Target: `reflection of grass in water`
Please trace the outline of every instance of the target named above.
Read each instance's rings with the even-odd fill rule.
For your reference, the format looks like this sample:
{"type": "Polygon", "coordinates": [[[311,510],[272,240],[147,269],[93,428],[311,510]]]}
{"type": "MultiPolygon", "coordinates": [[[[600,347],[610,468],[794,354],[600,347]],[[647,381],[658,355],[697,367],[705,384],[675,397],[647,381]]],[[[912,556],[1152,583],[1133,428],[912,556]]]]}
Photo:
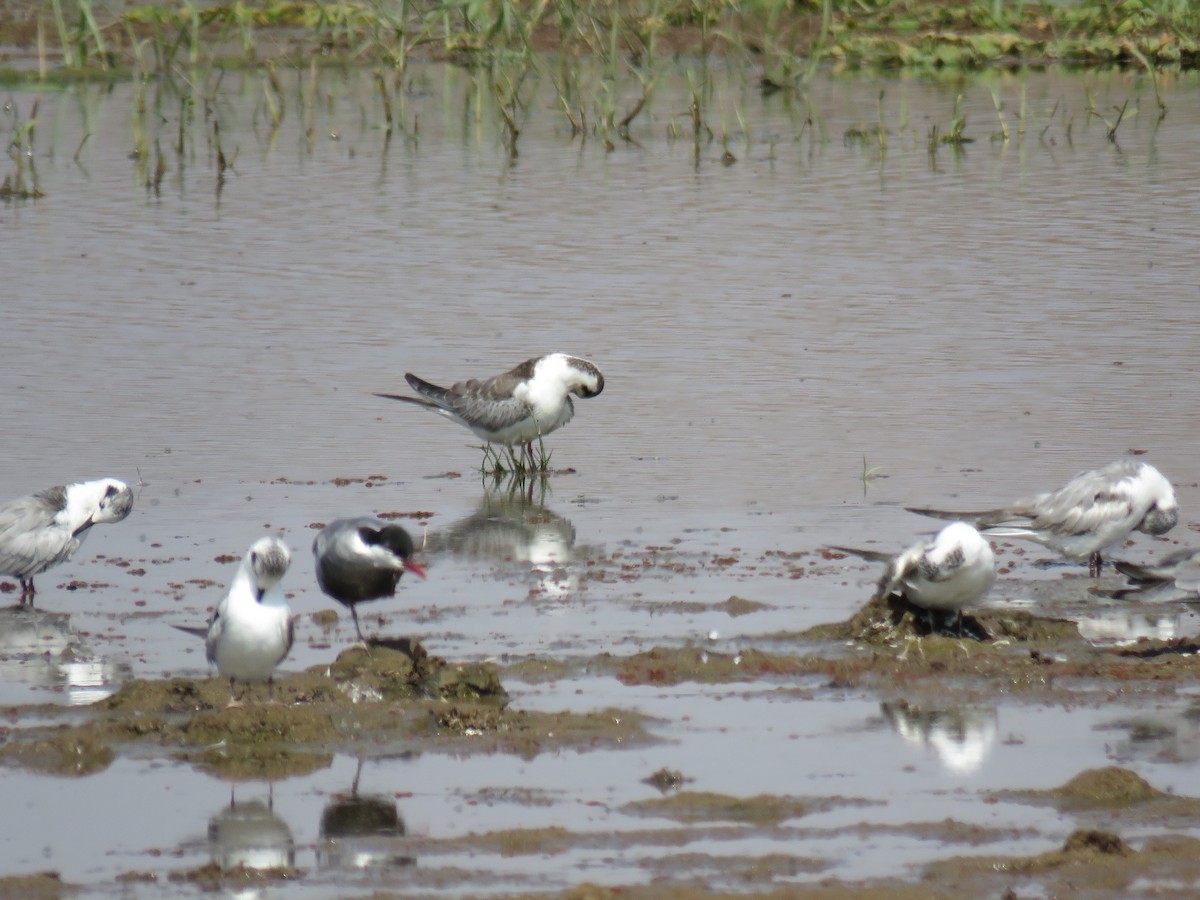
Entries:
{"type": "Polygon", "coordinates": [[[27,120],[21,120],[15,103],[10,105],[13,124],[13,135],[8,146],[8,154],[14,165],[13,173],[6,175],[0,186],[0,200],[6,201],[36,199],[44,196],[40,186],[35,163],[34,144],[38,108],[40,100],[35,99],[27,120]]]}

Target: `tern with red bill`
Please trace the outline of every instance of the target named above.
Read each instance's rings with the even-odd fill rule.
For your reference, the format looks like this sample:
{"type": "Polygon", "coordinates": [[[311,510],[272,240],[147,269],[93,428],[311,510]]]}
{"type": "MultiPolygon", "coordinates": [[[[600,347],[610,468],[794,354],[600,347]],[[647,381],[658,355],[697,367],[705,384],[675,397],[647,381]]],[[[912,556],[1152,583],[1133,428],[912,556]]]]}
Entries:
{"type": "Polygon", "coordinates": [[[411,559],[415,549],[411,537],[403,527],[372,517],[338,519],[321,530],[315,538],[313,546],[318,584],[326,594],[350,610],[359,640],[365,644],[356,609],[358,603],[393,597],[403,572],[410,571],[422,578],[426,578],[424,568],[411,559]]]}

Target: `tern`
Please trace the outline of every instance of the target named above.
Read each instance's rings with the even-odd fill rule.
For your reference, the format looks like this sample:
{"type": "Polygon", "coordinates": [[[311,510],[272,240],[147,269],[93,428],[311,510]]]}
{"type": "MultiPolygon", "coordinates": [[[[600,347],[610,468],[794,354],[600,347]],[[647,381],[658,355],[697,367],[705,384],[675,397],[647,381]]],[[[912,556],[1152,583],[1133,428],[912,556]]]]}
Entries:
{"type": "Polygon", "coordinates": [[[1200,549],[1192,548],[1177,551],[1150,565],[1140,565],[1117,560],[1113,560],[1114,567],[1129,580],[1128,587],[1111,593],[1115,599],[1141,600],[1155,602],[1200,602],[1200,549]]]}
{"type": "Polygon", "coordinates": [[[532,443],[565,425],[575,415],[571,393],[585,400],[603,392],[604,377],[595,365],[588,360],[561,353],[553,353],[527,360],[506,373],[483,380],[469,379],[444,389],[409,373],[404,376],[418,397],[381,393],[376,396],[413,403],[439,413],[469,429],[486,443],[522,447],[531,464],[533,460],[532,443]]]}
{"type": "Polygon", "coordinates": [[[852,554],[874,561],[887,563],[887,568],[878,585],[874,600],[882,599],[894,592],[899,593],[912,604],[933,613],[959,612],[961,622],[961,610],[979,603],[992,586],[996,577],[994,553],[988,541],[971,525],[961,521],[948,524],[933,539],[918,542],[896,556],[869,550],[835,546],[829,549],[852,554]]]}
{"type": "Polygon", "coordinates": [[[93,525],[122,521],[130,514],[133,504],[133,495],[126,484],[113,477],[53,487],[12,501],[0,508],[0,573],[18,577],[21,585],[20,605],[33,605],[35,593],[34,576],[73,557],[93,525]]]}
{"type": "Polygon", "coordinates": [[[235,682],[268,682],[268,697],[273,700],[273,674],[276,667],[289,653],[294,641],[294,623],[280,583],[290,564],[291,555],[286,545],[278,538],[266,536],[257,540],[245,554],[227,594],[218,604],[210,619],[206,630],[177,626],[180,630],[205,636],[207,659],[230,684],[231,698],[228,707],[240,706],[234,687],[235,682]]]}
{"type": "Polygon", "coordinates": [[[973,513],[953,512],[922,508],[909,508],[910,512],[941,518],[961,519],[970,522],[986,535],[1033,540],[1075,561],[1089,560],[1089,574],[1098,576],[1102,562],[1101,551],[1122,540],[1135,530],[1152,535],[1164,534],[1176,525],[1180,511],[1172,484],[1150,464],[1126,457],[1099,469],[1080,473],[1059,490],[1027,497],[1000,509],[973,513]]]}
{"type": "Polygon", "coordinates": [[[412,539],[403,527],[373,517],[344,518],[332,522],[318,533],[313,544],[317,578],[320,587],[329,596],[350,610],[359,640],[365,645],[356,610],[357,603],[394,596],[399,580],[406,570],[422,578],[427,577],[424,568],[410,559],[414,552],[412,539]]]}

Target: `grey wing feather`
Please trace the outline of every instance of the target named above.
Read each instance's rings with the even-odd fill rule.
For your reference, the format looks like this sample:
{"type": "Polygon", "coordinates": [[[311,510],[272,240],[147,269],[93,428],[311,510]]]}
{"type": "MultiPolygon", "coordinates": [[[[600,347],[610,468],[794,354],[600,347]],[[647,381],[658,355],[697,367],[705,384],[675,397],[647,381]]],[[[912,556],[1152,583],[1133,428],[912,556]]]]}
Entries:
{"type": "Polygon", "coordinates": [[[78,541],[64,529],[50,527],[65,501],[65,488],[52,488],[37,494],[15,500],[0,509],[0,572],[18,575],[22,577],[40,572],[50,565],[67,559],[78,546],[78,541]]]}
{"type": "Polygon", "coordinates": [[[284,650],[276,664],[283,661],[290,652],[294,642],[295,632],[295,623],[293,618],[289,616],[287,623],[287,638],[284,650]]]}
{"type": "MultiPolygon", "coordinates": [[[[499,431],[522,422],[530,416],[530,407],[524,402],[511,397],[504,400],[487,399],[476,395],[462,395],[452,398],[452,409],[464,421],[471,425],[491,431],[499,431]]],[[[570,405],[568,397],[568,409],[570,405]]]]}
{"type": "Polygon", "coordinates": [[[877,600],[885,597],[898,587],[911,567],[907,558],[908,554],[894,555],[877,551],[833,545],[828,545],[827,549],[858,556],[869,561],[887,563],[887,569],[877,584],[876,592],[873,598],[877,600]]]}
{"type": "Polygon", "coordinates": [[[1150,565],[1142,565],[1121,561],[1114,561],[1115,568],[1135,585],[1135,589],[1119,592],[1125,594],[1133,594],[1144,589],[1170,586],[1176,589],[1170,593],[1182,595],[1200,595],[1200,549],[1185,549],[1168,555],[1158,562],[1150,565]]]}
{"type": "Polygon", "coordinates": [[[877,551],[833,545],[827,545],[827,549],[847,554],[854,555],[873,562],[890,562],[894,555],[877,551]]]}
{"type": "Polygon", "coordinates": [[[517,424],[529,416],[529,405],[512,397],[512,390],[517,381],[508,373],[482,382],[473,380],[457,384],[448,389],[427,382],[410,373],[405,376],[411,387],[422,396],[418,397],[379,393],[375,396],[407,402],[452,414],[468,424],[495,431],[517,424]]]}
{"type": "Polygon", "coordinates": [[[217,665],[216,657],[217,647],[224,629],[224,620],[221,615],[224,607],[223,601],[218,605],[209,621],[209,625],[206,634],[206,658],[210,664],[217,665]]]}
{"type": "Polygon", "coordinates": [[[980,528],[987,527],[988,523],[993,523],[998,518],[1010,514],[1009,510],[993,510],[973,512],[952,511],[929,508],[905,508],[908,512],[929,517],[946,520],[961,520],[980,528]]]}

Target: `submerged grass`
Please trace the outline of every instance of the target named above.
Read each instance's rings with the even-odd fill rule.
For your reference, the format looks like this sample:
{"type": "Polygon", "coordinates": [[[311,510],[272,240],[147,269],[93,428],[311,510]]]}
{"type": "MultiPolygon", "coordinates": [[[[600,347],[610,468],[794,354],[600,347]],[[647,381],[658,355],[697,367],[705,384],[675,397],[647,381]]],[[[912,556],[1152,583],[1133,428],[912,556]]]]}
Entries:
{"type": "Polygon", "coordinates": [[[12,116],[12,136],[8,145],[8,155],[13,165],[12,174],[6,174],[0,186],[0,200],[8,201],[37,199],[44,196],[40,186],[35,160],[34,147],[39,100],[34,99],[28,118],[21,120],[15,103],[8,106],[12,116]]]}

